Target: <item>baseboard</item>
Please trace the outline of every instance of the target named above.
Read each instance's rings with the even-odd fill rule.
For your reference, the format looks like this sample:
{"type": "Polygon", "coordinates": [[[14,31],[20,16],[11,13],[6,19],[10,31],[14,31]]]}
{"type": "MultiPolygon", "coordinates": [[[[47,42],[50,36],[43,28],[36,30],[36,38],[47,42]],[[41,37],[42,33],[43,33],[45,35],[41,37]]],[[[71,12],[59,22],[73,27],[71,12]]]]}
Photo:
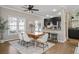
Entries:
{"type": "Polygon", "coordinates": [[[4,40],[0,40],[0,43],[4,43],[4,42],[12,40],[17,40],[15,39],[2,39],[4,40]]]}
{"type": "Polygon", "coordinates": [[[0,43],[4,43],[5,41],[4,40],[0,40],[0,43]]]}

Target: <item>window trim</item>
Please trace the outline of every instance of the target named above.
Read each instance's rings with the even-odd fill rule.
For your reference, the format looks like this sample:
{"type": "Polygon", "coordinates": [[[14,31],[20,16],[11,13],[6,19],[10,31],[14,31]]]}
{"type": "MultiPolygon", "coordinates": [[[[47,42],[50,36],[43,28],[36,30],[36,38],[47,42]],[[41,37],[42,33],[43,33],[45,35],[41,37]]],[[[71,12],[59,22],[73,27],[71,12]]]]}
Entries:
{"type": "MultiPolygon", "coordinates": [[[[24,21],[24,28],[23,31],[25,31],[25,29],[26,27],[25,27],[25,17],[14,17],[14,16],[8,16],[8,22],[11,21],[9,20],[10,17],[15,18],[17,19],[17,22],[16,22],[17,24],[16,24],[16,29],[14,33],[11,33],[9,29],[8,32],[9,35],[16,34],[17,31],[22,31],[22,30],[19,30],[19,23],[21,19],[24,21]],[[19,20],[18,20],[19,19],[19,20]]],[[[8,26],[10,26],[10,24],[8,23],[8,26]]],[[[22,25],[21,26],[22,26],[22,25]]]]}

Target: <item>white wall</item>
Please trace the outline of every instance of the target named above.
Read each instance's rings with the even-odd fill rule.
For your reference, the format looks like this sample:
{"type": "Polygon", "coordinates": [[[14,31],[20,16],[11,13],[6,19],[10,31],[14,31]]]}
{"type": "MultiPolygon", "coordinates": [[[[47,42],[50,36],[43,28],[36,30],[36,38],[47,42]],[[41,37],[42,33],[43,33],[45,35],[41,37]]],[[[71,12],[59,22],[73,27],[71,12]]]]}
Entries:
{"type": "Polygon", "coordinates": [[[26,15],[27,17],[27,32],[30,31],[29,24],[30,22],[34,23],[37,19],[37,21],[41,21],[43,23],[44,22],[44,18],[43,17],[34,15],[34,16],[30,14],[31,15],[26,15]]]}
{"type": "Polygon", "coordinates": [[[63,8],[62,10],[61,21],[61,32],[59,34],[58,41],[61,42],[65,42],[66,41],[68,36],[66,35],[68,34],[67,31],[68,33],[67,26],[67,21],[66,23],[67,19],[67,13],[66,9],[63,8]]]}
{"type": "Polygon", "coordinates": [[[62,14],[61,19],[62,17],[61,22],[61,27],[60,40],[58,41],[62,42],[66,42],[64,41],[68,40],[68,33],[69,21],[71,19],[70,15],[71,17],[70,12],[68,9],[64,9],[62,10],[62,14]]]}
{"type": "MultiPolygon", "coordinates": [[[[1,16],[1,12],[0,10],[0,14],[1,16]]],[[[1,6],[0,8],[1,10],[1,6]]]]}
{"type": "Polygon", "coordinates": [[[61,22],[61,36],[60,34],[61,39],[60,42],[62,42],[66,41],[65,29],[65,22],[66,18],[65,20],[66,13],[65,15],[65,10],[62,10],[62,15],[61,19],[62,17],[61,22]]]}
{"type": "MultiPolygon", "coordinates": [[[[28,28],[28,22],[30,21],[34,22],[34,20],[43,20],[43,18],[39,16],[29,14],[20,12],[13,10],[0,7],[0,13],[1,11],[0,16],[2,16],[6,21],[8,18],[8,16],[15,16],[13,17],[21,16],[25,18],[26,20],[26,29],[25,29],[27,33],[29,29],[28,28]]],[[[15,35],[8,35],[8,34],[7,30],[4,35],[4,39],[18,39],[18,37],[15,33],[15,35]]]]}

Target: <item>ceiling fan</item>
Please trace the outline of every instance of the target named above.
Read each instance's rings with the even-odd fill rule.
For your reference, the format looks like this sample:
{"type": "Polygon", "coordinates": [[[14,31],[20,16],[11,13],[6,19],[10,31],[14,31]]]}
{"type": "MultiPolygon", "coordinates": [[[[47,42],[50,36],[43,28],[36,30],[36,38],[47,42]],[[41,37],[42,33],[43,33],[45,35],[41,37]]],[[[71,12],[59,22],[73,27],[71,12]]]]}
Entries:
{"type": "Polygon", "coordinates": [[[23,7],[25,10],[24,11],[32,12],[33,14],[33,11],[39,11],[39,9],[34,9],[34,6],[32,5],[24,5],[23,7]]]}

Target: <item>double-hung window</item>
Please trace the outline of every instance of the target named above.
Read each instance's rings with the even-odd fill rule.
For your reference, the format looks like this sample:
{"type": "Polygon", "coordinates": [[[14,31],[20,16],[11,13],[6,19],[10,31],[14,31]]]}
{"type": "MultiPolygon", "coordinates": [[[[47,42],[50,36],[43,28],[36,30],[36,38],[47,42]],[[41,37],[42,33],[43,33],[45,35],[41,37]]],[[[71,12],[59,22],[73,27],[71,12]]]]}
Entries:
{"type": "Polygon", "coordinates": [[[26,31],[24,30],[25,28],[25,19],[23,18],[19,18],[18,22],[17,26],[18,24],[17,29],[18,27],[17,31],[18,30],[21,32],[26,31]]]}
{"type": "Polygon", "coordinates": [[[21,32],[25,31],[25,19],[22,17],[8,17],[8,25],[9,29],[8,32],[9,34],[13,34],[17,32],[18,31],[23,31],[21,32]]]}

